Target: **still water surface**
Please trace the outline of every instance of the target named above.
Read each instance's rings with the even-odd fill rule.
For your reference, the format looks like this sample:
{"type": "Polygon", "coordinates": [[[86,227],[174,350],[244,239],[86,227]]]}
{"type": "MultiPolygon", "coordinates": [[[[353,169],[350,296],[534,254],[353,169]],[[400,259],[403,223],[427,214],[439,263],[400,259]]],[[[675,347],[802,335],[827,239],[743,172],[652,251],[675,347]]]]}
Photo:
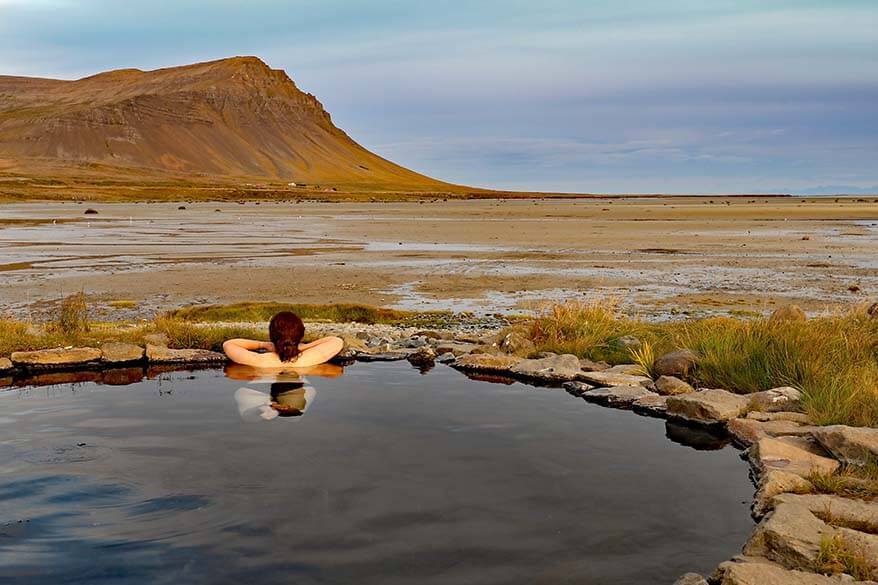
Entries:
{"type": "Polygon", "coordinates": [[[405,363],[356,365],[337,378],[309,377],[305,415],[263,420],[258,401],[270,393],[269,379],[242,381],[215,370],[171,374],[125,386],[109,386],[91,382],[0,391],[0,583],[504,584],[669,584],[685,571],[710,571],[719,562],[737,553],[752,527],[747,505],[753,490],[737,452],[716,439],[625,412],[598,407],[554,389],[474,381],[442,365],[423,376],[405,363]]]}

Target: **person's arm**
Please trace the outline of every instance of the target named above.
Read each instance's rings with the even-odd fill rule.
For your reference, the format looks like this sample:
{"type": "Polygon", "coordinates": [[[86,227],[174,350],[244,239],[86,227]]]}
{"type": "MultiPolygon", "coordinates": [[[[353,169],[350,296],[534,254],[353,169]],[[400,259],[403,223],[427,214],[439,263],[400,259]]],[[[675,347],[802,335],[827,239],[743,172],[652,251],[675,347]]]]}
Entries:
{"type": "Polygon", "coordinates": [[[265,342],[240,338],[228,340],[223,343],[223,350],[227,357],[234,362],[241,364],[258,367],[263,367],[272,365],[277,361],[277,357],[275,353],[263,354],[258,353],[254,350],[265,349],[273,353],[274,345],[270,342],[265,342]]]}
{"type": "Polygon", "coordinates": [[[223,347],[225,350],[226,344],[232,344],[238,346],[244,349],[253,351],[254,350],[265,349],[269,351],[275,351],[275,348],[272,342],[268,341],[262,341],[239,338],[231,339],[224,342],[223,347]]]}

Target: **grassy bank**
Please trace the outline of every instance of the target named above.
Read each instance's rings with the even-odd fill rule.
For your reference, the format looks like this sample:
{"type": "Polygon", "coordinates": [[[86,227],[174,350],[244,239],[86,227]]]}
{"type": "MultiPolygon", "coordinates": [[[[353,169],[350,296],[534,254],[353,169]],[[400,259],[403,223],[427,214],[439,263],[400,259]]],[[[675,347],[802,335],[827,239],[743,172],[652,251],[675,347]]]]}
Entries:
{"type": "Polygon", "coordinates": [[[264,323],[279,311],[293,311],[305,320],[337,322],[351,322],[426,327],[442,324],[452,314],[445,312],[415,313],[355,304],[319,305],[315,304],[247,303],[227,305],[204,305],[180,309],[146,322],[128,323],[93,322],[89,318],[89,304],[85,295],[75,294],[65,298],[47,323],[33,324],[12,320],[0,320],[0,357],[7,356],[13,352],[57,347],[97,345],[109,341],[122,341],[143,344],[145,335],[163,333],[169,338],[169,347],[220,350],[224,340],[234,337],[268,339],[263,326],[232,326],[227,323],[264,323]]]}
{"type": "Polygon", "coordinates": [[[437,317],[449,316],[448,312],[420,313],[388,309],[358,304],[333,304],[329,305],[262,302],[260,303],[242,303],[223,305],[203,305],[183,308],[169,313],[169,317],[187,321],[210,322],[264,322],[280,311],[291,311],[306,320],[324,320],[334,322],[353,322],[369,324],[382,324],[403,325],[437,317]]]}
{"type": "Polygon", "coordinates": [[[772,321],[766,318],[746,320],[720,317],[686,322],[652,323],[620,315],[610,303],[589,304],[571,303],[557,306],[519,327],[522,333],[534,341],[537,351],[553,351],[617,363],[642,361],[648,368],[651,358],[675,349],[689,348],[700,356],[695,382],[700,386],[721,388],[740,393],[748,393],[785,385],[803,390],[807,413],[819,424],[845,424],[878,426],[878,319],[867,314],[864,308],[837,315],[802,321],[772,321]],[[641,341],[640,349],[632,349],[626,339],[630,335],[641,341]]]}
{"type": "Polygon", "coordinates": [[[233,337],[245,337],[264,340],[268,338],[261,329],[254,327],[233,327],[218,325],[201,326],[193,323],[171,318],[159,318],[147,323],[130,325],[93,323],[86,329],[74,331],[66,331],[52,324],[37,327],[26,323],[8,320],[0,320],[0,357],[9,356],[12,352],[72,346],[93,346],[110,341],[123,341],[144,345],[144,336],[156,333],[162,333],[168,336],[170,348],[199,348],[217,351],[221,350],[222,342],[233,337]]]}

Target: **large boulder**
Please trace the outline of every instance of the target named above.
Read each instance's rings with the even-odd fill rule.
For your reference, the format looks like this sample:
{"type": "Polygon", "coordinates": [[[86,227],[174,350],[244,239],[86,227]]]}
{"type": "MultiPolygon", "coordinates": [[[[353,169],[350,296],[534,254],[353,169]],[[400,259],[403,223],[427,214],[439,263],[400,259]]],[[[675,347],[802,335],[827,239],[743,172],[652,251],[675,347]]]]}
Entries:
{"type": "Polygon", "coordinates": [[[637,349],[642,347],[642,341],[638,338],[632,335],[625,335],[611,341],[610,345],[616,349],[627,350],[637,349]]]}
{"type": "Polygon", "coordinates": [[[0,373],[4,373],[10,371],[15,368],[12,362],[9,358],[4,357],[0,357],[0,373]]]}
{"type": "Polygon", "coordinates": [[[815,516],[807,507],[792,503],[781,503],[762,520],[748,540],[743,552],[747,555],[765,557],[790,569],[812,570],[820,552],[821,541],[825,538],[831,538],[834,534],[833,528],[815,516]]]}
{"type": "Polygon", "coordinates": [[[134,344],[121,342],[108,342],[101,345],[101,360],[108,363],[124,363],[141,361],[144,357],[145,353],[144,348],[134,344]]]}
{"type": "Polygon", "coordinates": [[[512,354],[527,354],[535,350],[535,346],[533,342],[522,334],[515,331],[499,335],[495,343],[502,352],[512,354]]]}
{"type": "Polygon", "coordinates": [[[761,475],[758,481],[757,489],[754,499],[752,510],[754,517],[759,518],[775,506],[775,498],[780,495],[790,493],[807,493],[813,491],[814,487],[812,483],[799,475],[778,469],[768,467],[761,475]]]}
{"type": "Polygon", "coordinates": [[[101,349],[86,347],[65,348],[18,352],[13,352],[10,357],[14,365],[33,369],[63,367],[79,366],[97,362],[101,357],[101,349]]]}
{"type": "Polygon", "coordinates": [[[562,382],[575,380],[581,372],[579,358],[571,354],[563,354],[539,359],[522,359],[512,367],[510,372],[520,377],[548,382],[562,382]]]}
{"type": "Polygon", "coordinates": [[[421,347],[420,349],[408,355],[407,359],[414,367],[425,368],[433,366],[436,358],[436,352],[430,347],[421,347]]]}
{"type": "Polygon", "coordinates": [[[598,388],[587,391],[582,394],[582,398],[588,401],[612,407],[629,407],[636,401],[656,394],[641,386],[617,386],[606,388],[598,388]]]}
{"type": "Polygon", "coordinates": [[[684,381],[674,376],[662,375],[655,382],[656,392],[666,396],[684,394],[694,392],[694,388],[684,381]]]}
{"type": "Polygon", "coordinates": [[[456,359],[451,365],[456,368],[464,371],[482,373],[490,373],[511,374],[511,370],[515,365],[521,361],[521,358],[509,355],[481,354],[467,354],[456,359]]]}
{"type": "Polygon", "coordinates": [[[777,308],[772,313],[770,317],[770,322],[776,323],[781,322],[802,322],[807,320],[807,315],[801,308],[793,304],[788,304],[777,308]]]}
{"type": "Polygon", "coordinates": [[[687,378],[692,374],[697,365],[698,357],[693,351],[686,349],[682,349],[662,355],[654,361],[653,368],[656,375],[661,376],[673,376],[681,378],[687,378]]]}
{"type": "Polygon", "coordinates": [[[806,478],[812,474],[829,475],[836,472],[839,467],[839,462],[834,459],[825,456],[820,449],[802,437],[781,437],[777,438],[761,437],[751,446],[748,455],[751,465],[760,475],[770,469],[776,469],[790,473],[806,478]]]}
{"type": "Polygon", "coordinates": [[[674,585],[708,585],[707,581],[702,575],[694,573],[686,573],[680,577],[677,581],[675,581],[674,585]]]}
{"type": "Polygon", "coordinates": [[[765,391],[752,393],[748,395],[753,406],[758,410],[766,412],[797,411],[801,406],[802,394],[800,390],[790,387],[779,387],[765,391]]]}
{"type": "Polygon", "coordinates": [[[836,457],[848,463],[859,465],[865,465],[869,463],[878,461],[878,429],[862,427],[853,427],[842,425],[833,425],[814,428],[813,435],[822,446],[836,457]]]}
{"type": "Polygon", "coordinates": [[[797,436],[809,436],[815,427],[786,420],[778,420],[760,421],[749,418],[736,418],[728,422],[727,429],[739,445],[749,446],[762,437],[797,436]]]}
{"type": "Polygon", "coordinates": [[[649,394],[634,401],[631,405],[632,410],[636,413],[646,416],[663,418],[667,417],[667,401],[668,397],[653,393],[649,394]]]}
{"type": "Polygon", "coordinates": [[[674,396],[670,396],[667,402],[669,416],[682,419],[693,423],[709,425],[720,424],[740,416],[748,408],[749,400],[742,396],[720,389],[704,389],[692,393],[674,396]]]}
{"type": "Polygon", "coordinates": [[[154,363],[204,364],[219,364],[224,363],[228,360],[224,354],[208,350],[198,349],[170,349],[164,346],[147,344],[146,349],[146,356],[148,361],[154,363]]]}
{"type": "MultiPolygon", "coordinates": [[[[761,558],[750,558],[744,557],[738,560],[728,561],[720,564],[714,576],[715,582],[721,585],[838,585],[844,581],[836,577],[830,577],[800,570],[790,570],[779,564],[767,561],[761,558]]],[[[850,585],[866,585],[871,582],[851,581],[846,581],[850,585]]]]}
{"type": "Polygon", "coordinates": [[[595,385],[607,387],[628,385],[629,386],[641,386],[645,384],[651,384],[652,380],[650,378],[643,376],[619,373],[608,373],[605,371],[596,371],[592,372],[579,372],[578,378],[595,385]]]}
{"type": "Polygon", "coordinates": [[[868,501],[845,498],[840,496],[824,494],[808,494],[782,493],[773,497],[772,501],[774,506],[786,503],[793,503],[807,508],[814,514],[823,520],[839,526],[857,527],[862,530],[874,534],[878,534],[878,501],[868,501]]]}

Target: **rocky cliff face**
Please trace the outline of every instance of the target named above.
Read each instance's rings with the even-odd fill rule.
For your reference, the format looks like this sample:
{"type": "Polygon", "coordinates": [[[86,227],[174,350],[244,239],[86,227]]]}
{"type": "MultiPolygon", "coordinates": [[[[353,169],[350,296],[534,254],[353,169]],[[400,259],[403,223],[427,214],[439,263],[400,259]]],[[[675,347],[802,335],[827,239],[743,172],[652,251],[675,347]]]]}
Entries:
{"type": "Polygon", "coordinates": [[[389,162],[363,148],[333,124],[330,116],[314,96],[300,91],[284,71],[272,69],[256,57],[237,57],[223,60],[145,72],[132,69],[107,72],[74,81],[0,76],[0,167],[24,173],[47,166],[57,170],[93,168],[125,173],[251,178],[383,188],[432,189],[448,186],[389,162]]]}

